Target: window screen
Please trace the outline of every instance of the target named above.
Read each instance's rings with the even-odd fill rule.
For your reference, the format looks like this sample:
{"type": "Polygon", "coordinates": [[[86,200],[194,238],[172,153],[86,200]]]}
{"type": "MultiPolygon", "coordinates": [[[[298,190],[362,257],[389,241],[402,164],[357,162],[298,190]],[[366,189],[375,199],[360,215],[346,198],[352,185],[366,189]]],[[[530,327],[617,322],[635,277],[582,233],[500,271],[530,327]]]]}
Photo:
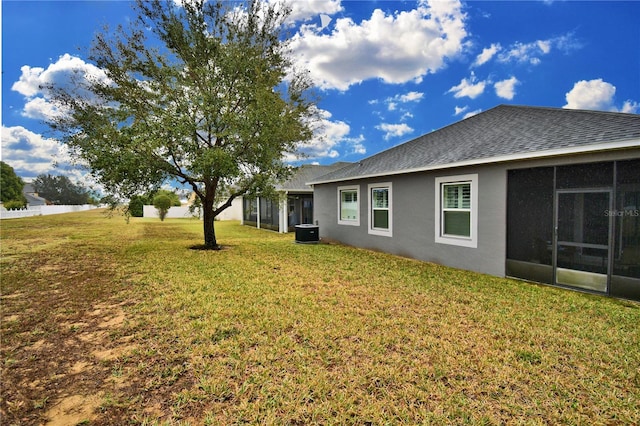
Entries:
{"type": "Polygon", "coordinates": [[[543,167],[508,171],[507,201],[507,258],[515,260],[548,265],[552,265],[552,249],[553,229],[554,171],[553,167],[543,167]]]}

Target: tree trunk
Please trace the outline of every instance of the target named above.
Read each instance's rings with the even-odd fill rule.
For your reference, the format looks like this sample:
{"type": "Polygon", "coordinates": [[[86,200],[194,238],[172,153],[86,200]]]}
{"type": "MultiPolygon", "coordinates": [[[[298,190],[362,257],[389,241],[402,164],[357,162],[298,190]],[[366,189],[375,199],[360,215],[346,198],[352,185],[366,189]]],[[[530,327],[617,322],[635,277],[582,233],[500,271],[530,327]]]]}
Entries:
{"type": "Polygon", "coordinates": [[[204,238],[204,242],[205,248],[214,250],[218,250],[220,248],[217,243],[215,232],[214,222],[215,216],[213,206],[214,208],[214,196],[207,191],[206,197],[202,200],[203,208],[203,216],[204,238]]]}

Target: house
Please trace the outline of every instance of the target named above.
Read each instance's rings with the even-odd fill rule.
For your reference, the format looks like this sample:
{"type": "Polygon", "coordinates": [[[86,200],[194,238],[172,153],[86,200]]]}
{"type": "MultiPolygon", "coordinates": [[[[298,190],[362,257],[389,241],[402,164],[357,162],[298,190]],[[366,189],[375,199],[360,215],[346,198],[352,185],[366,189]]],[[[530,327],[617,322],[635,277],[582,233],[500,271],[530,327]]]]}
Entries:
{"type": "Polygon", "coordinates": [[[39,197],[32,183],[27,182],[24,186],[22,191],[25,198],[27,202],[27,207],[32,207],[48,205],[46,199],[39,197]]]}
{"type": "Polygon", "coordinates": [[[290,179],[276,186],[276,190],[279,195],[278,199],[273,199],[265,197],[243,197],[243,224],[260,228],[269,229],[285,233],[295,230],[295,225],[313,223],[313,204],[313,188],[305,183],[321,175],[337,170],[349,164],[345,162],[338,162],[331,165],[303,165],[298,168],[290,179]]]}
{"type": "Polygon", "coordinates": [[[321,238],[497,276],[505,276],[640,301],[640,115],[619,113],[501,105],[309,181],[314,188],[314,216],[321,238]]]}

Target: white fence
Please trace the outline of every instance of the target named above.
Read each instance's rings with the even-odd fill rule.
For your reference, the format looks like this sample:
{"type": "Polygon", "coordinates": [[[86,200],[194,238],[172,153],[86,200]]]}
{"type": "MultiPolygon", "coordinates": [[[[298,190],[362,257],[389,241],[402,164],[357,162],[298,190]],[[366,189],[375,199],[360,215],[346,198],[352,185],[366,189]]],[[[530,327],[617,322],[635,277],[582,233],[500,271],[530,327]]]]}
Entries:
{"type": "MultiPolygon", "coordinates": [[[[189,211],[189,207],[185,206],[178,207],[176,206],[172,206],[165,217],[168,218],[193,218],[193,215],[189,211]]],[[[143,205],[143,217],[148,218],[157,218],[159,217],[157,209],[151,205],[143,205]]]]}
{"type": "MultiPolygon", "coordinates": [[[[242,198],[237,198],[232,201],[231,206],[223,211],[216,219],[219,220],[242,220],[242,198]]],[[[179,207],[171,207],[168,212],[166,218],[191,218],[194,216],[189,213],[188,206],[183,206],[179,207]]],[[[156,208],[151,205],[145,205],[143,208],[143,217],[148,218],[159,218],[158,213],[156,208]]]]}
{"type": "Polygon", "coordinates": [[[33,206],[27,209],[21,210],[7,210],[0,206],[0,219],[5,219],[20,218],[34,216],[59,214],[84,211],[95,209],[99,207],[92,205],[47,205],[43,206],[33,206]]]}

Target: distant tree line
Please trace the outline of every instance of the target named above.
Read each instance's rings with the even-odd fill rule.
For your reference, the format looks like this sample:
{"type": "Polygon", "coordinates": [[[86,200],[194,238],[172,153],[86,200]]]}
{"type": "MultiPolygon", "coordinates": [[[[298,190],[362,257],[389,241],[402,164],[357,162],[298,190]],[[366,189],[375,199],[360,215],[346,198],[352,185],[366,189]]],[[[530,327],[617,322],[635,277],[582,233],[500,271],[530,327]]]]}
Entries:
{"type": "MultiPolygon", "coordinates": [[[[59,205],[72,205],[95,204],[98,202],[90,190],[78,184],[74,184],[67,176],[59,176],[48,174],[40,174],[32,183],[33,187],[38,196],[46,200],[48,204],[59,205]]],[[[21,209],[27,207],[27,200],[23,193],[25,183],[15,172],[13,168],[4,162],[0,162],[1,170],[0,192],[3,205],[6,209],[21,209]]]]}
{"type": "Polygon", "coordinates": [[[91,191],[79,184],[75,184],[66,176],[58,176],[47,174],[41,174],[32,183],[32,184],[39,197],[46,199],[50,203],[56,205],[72,205],[93,204],[97,202],[93,197],[91,191]]]}

